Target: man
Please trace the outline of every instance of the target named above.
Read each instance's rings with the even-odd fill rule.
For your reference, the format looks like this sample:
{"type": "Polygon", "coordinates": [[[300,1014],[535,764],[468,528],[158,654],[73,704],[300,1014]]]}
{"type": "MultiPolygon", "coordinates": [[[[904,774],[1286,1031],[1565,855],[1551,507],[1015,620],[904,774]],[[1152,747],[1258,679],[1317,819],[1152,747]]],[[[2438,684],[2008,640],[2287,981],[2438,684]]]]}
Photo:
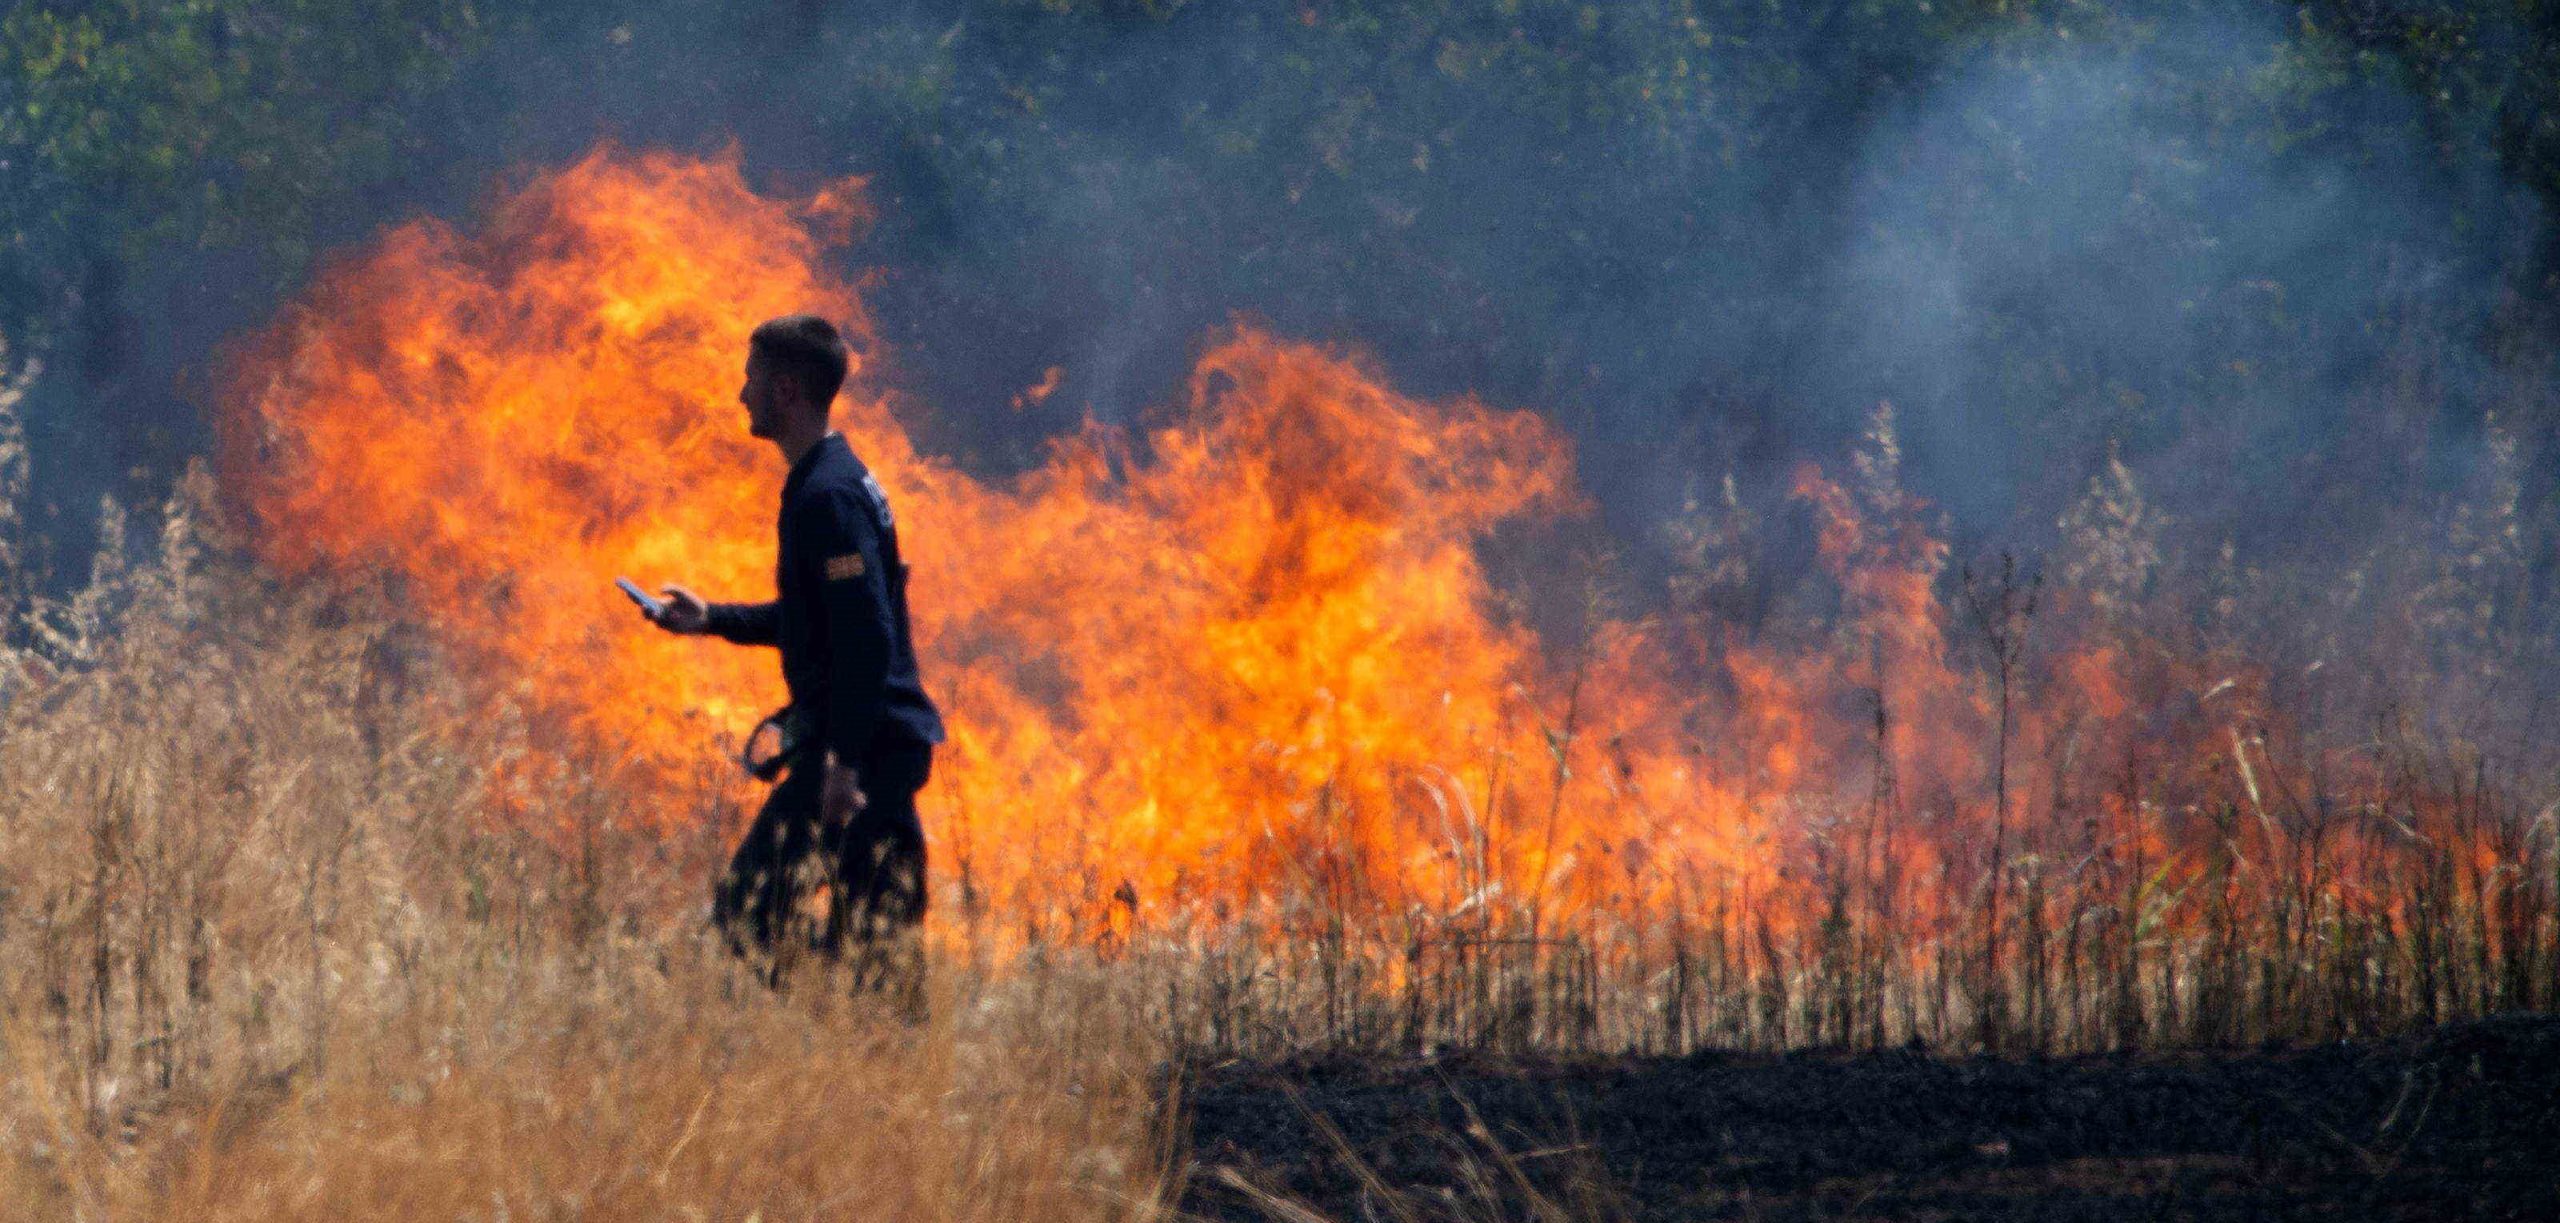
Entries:
{"type": "Polygon", "coordinates": [[[655,622],[670,633],[714,635],[738,644],[779,646],[790,702],[780,721],[784,777],[767,798],[714,894],[714,918],[735,947],[784,952],[813,852],[832,892],[828,918],[816,941],[822,953],[856,952],[856,974],[867,983],[919,989],[921,962],[908,934],[921,920],[926,905],[924,843],[913,799],[929,777],[932,747],[945,739],[940,716],[920,685],[906,605],[906,573],[890,508],[876,480],[829,423],[830,407],[848,371],[848,348],[832,324],[813,315],[771,319],[752,332],[741,395],[751,434],[774,444],[788,468],[781,495],[775,601],[713,605],[682,586],[668,585],[655,622]]]}

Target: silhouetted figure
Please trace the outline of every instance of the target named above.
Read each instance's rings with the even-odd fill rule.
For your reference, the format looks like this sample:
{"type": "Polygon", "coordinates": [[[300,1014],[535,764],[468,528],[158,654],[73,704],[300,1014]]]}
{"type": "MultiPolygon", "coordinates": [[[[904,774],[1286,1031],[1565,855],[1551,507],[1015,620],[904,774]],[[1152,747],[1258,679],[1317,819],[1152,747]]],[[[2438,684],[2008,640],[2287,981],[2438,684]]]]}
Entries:
{"type": "Polygon", "coordinates": [[[804,939],[822,954],[847,958],[858,982],[921,1006],[922,960],[915,933],[926,908],[925,849],[914,797],[930,776],[932,749],[945,738],[941,718],[920,684],[906,605],[907,568],[901,560],[894,517],[877,481],[827,420],[848,368],[848,350],[833,325],[812,315],[768,320],[752,334],[741,396],[752,435],[773,442],[789,466],[781,496],[775,601],[709,604],[682,586],[669,585],[654,622],[671,633],[715,635],[739,644],[778,646],[791,704],[773,719],[781,747],[757,769],[760,777],[782,776],[745,836],[714,895],[714,918],[734,948],[785,958],[804,939]],[[800,900],[821,879],[831,891],[828,915],[814,930],[794,924],[800,900]]]}

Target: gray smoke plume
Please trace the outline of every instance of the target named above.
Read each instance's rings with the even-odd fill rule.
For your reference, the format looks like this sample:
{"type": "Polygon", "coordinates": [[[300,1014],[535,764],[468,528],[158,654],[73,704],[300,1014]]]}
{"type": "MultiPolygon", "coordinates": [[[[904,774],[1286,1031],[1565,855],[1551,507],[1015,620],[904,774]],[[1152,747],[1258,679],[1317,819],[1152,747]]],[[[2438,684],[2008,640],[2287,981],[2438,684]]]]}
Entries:
{"type": "MultiPolygon", "coordinates": [[[[1784,520],[1787,472],[1803,460],[1837,463],[1878,400],[1898,406],[1913,490],[1944,507],[1961,545],[2037,548],[2111,445],[2194,537],[2280,552],[2349,550],[2406,502],[2453,495],[2482,461],[2482,419],[2501,409],[2531,460],[2554,417],[2544,364],[2515,359],[2516,308],[2551,237],[2535,195],[2501,176],[2486,133],[2444,130],[2410,76],[2292,8],[2160,1],[2017,16],[2006,7],[1684,3],[1383,8],[1358,19],[1292,4],[1040,5],[929,0],[851,5],[637,0],[511,15],[444,87],[418,99],[399,168],[325,215],[309,246],[324,251],[421,212],[466,220],[494,183],[611,141],[707,152],[735,143],[756,180],[782,188],[865,174],[882,220],[847,260],[867,276],[889,376],[912,393],[919,440],[983,473],[1022,468],[1086,415],[1126,422],[1173,398],[1204,335],[1238,316],[1372,353],[1403,389],[1541,410],[1570,433],[1628,571],[1647,586],[1670,564],[1659,525],[1691,493],[1728,477],[1757,512],[1784,520]],[[1038,406],[1007,406],[1054,365],[1062,385],[1038,406]]],[[[178,250],[121,284],[128,330],[88,344],[114,376],[41,383],[26,407],[43,495],[77,508],[138,467],[166,472],[204,440],[202,375],[222,339],[264,322],[291,287],[233,253],[178,250]]],[[[2523,36],[2487,13],[2469,31],[2484,43],[2523,36]]]]}

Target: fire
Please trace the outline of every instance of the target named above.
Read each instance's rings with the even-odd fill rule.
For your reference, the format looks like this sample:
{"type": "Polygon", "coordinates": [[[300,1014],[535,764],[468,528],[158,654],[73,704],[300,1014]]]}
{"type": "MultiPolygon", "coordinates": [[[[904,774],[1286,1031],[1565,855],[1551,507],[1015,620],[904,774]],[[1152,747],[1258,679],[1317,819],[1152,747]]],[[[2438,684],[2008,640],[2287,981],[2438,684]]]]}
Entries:
{"type": "Polygon", "coordinates": [[[222,454],[226,484],[257,514],[264,557],[286,572],[389,570],[422,619],[492,671],[493,683],[557,716],[570,736],[670,764],[709,741],[709,729],[751,722],[780,696],[771,661],[704,650],[651,631],[605,597],[614,575],[683,576],[717,592],[770,590],[768,455],[738,428],[739,321],[807,306],[858,319],[857,299],[810,267],[823,243],[858,217],[839,194],[787,205],[745,193],[732,164],[598,154],[507,199],[476,237],[427,220],[392,230],[364,255],[329,268],[307,303],[239,356],[224,398],[222,454]]]}
{"type": "MultiPolygon", "coordinates": [[[[1759,830],[1746,806],[1714,785],[1683,744],[1682,708],[1635,627],[1603,623],[1568,663],[1494,609],[1475,546],[1506,522],[1578,511],[1569,446],[1533,413],[1400,396],[1359,360],[1239,325],[1207,346],[1181,401],[1140,437],[1089,425],[1018,482],[990,485],[915,451],[886,396],[857,368],[838,422],[899,506],[927,682],[951,713],[953,736],[928,794],[938,870],[997,912],[1099,922],[1115,903],[1157,916],[1273,916],[1314,895],[1379,912],[1529,895],[1560,904],[1662,887],[1668,862],[1744,862],[1759,830]]],[[[734,156],[706,161],[603,150],[504,199],[479,233],[418,221],[329,268],[299,308],[235,360],[224,401],[225,481],[257,519],[265,559],[285,573],[390,571],[410,604],[493,685],[564,731],[562,746],[626,753],[646,777],[680,776],[780,699],[771,655],[656,633],[612,593],[612,577],[683,581],[715,598],[768,598],[778,459],[746,434],[735,399],[746,333],[765,316],[810,309],[847,322],[858,352],[875,351],[858,295],[818,259],[861,218],[858,182],[803,200],[771,200],[747,188],[734,156]]],[[[664,825],[699,816],[674,801],[634,813],[664,825]]]]}
{"type": "Polygon", "coordinates": [[[1041,378],[1011,399],[1011,406],[1017,411],[1022,411],[1042,405],[1057,389],[1063,379],[1064,369],[1060,366],[1050,366],[1044,372],[1041,378]]]}
{"type": "MultiPolygon", "coordinates": [[[[899,507],[925,675],[953,728],[925,801],[940,895],[1010,931],[1077,938],[1127,926],[1504,913],[1528,925],[1613,914],[1624,931],[1709,908],[1740,937],[1805,930],[1845,915],[1914,955],[1986,913],[1991,961],[2006,931],[2069,924],[2059,870],[2081,897],[2215,896],[2224,863],[2294,838],[2261,791],[2300,797],[2314,761],[2272,756],[2265,673],[2222,647],[2183,647],[2057,597],[2015,675],[1983,662],[2007,606],[1977,590],[1951,601],[1947,550],[1898,483],[1888,417],[1844,481],[1807,468],[1794,487],[1838,603],[1818,624],[1756,639],[1599,615],[1571,642],[1549,641],[1505,613],[1478,551],[1497,531],[1582,512],[1568,442],[1531,412],[1399,394],[1362,358],[1238,325],[1209,339],[1184,392],[1136,433],[1087,424],[1020,479],[990,483],[916,450],[891,395],[860,361],[837,420],[899,507]]],[[[747,435],[736,399],[747,333],[763,318],[806,309],[840,320],[863,358],[881,356],[856,288],[821,259],[866,218],[858,181],[783,200],[749,189],[734,155],[706,160],[602,149],[505,197],[475,232],[419,220],[330,265],[298,308],[234,354],[221,399],[222,468],[270,566],[289,576],[382,574],[498,698],[527,710],[555,759],[626,761],[635,825],[672,829],[707,818],[689,779],[782,696],[771,655],[657,633],[612,591],[613,577],[685,582],[715,599],[769,598],[779,460],[747,435]]],[[[2389,896],[2394,824],[2335,835],[2332,897],[2389,896]]],[[[1578,585],[1572,566],[1551,559],[1542,580],[1578,585]]],[[[737,817],[741,781],[711,810],[737,817]]]]}

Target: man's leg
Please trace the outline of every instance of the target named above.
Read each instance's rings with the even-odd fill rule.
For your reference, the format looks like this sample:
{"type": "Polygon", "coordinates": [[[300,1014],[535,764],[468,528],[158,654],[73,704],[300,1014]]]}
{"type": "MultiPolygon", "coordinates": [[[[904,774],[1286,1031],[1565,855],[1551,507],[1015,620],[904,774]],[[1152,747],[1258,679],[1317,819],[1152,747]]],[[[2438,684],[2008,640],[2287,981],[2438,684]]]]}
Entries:
{"type": "Polygon", "coordinates": [[[736,954],[775,952],[796,909],[802,867],[813,846],[819,781],[816,769],[795,768],[770,793],[742,840],[714,894],[714,921],[736,954]]]}
{"type": "Polygon", "coordinates": [[[847,958],[859,988],[879,988],[914,1013],[922,1014],[923,968],[919,928],[927,905],[925,844],[914,798],[930,773],[930,749],[922,747],[874,756],[857,771],[867,802],[834,846],[836,902],[830,908],[826,945],[847,958]]]}

